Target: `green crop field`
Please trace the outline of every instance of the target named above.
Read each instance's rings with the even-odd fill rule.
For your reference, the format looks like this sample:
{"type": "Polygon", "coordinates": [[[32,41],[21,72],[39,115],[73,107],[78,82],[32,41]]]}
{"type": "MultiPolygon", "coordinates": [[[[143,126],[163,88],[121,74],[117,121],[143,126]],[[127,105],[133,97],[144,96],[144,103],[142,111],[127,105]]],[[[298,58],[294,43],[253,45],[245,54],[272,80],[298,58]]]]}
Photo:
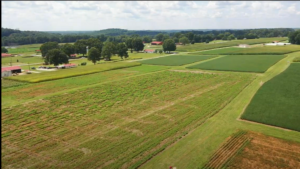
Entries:
{"type": "Polygon", "coordinates": [[[241,118],[244,119],[281,127],[298,131],[300,131],[300,124],[299,126],[300,118],[300,108],[299,104],[300,98],[300,63],[292,63],[289,68],[279,75],[264,84],[258,91],[254,97],[245,111],[241,118]]]}
{"type": "Polygon", "coordinates": [[[296,57],[295,58],[293,61],[294,62],[300,62],[300,56],[296,57]]]}
{"type": "Polygon", "coordinates": [[[61,92],[72,89],[72,90],[84,87],[88,87],[91,85],[96,85],[103,82],[120,80],[120,79],[132,76],[137,76],[152,72],[164,70],[168,69],[170,67],[163,66],[141,65],[142,66],[137,66],[126,68],[108,71],[90,74],[82,76],[78,76],[48,81],[37,83],[27,83],[11,80],[5,79],[1,80],[3,89],[1,93],[2,95],[1,107],[9,106],[30,100],[30,99],[39,97],[47,95],[54,93],[61,92]],[[18,86],[22,84],[27,84],[25,87],[23,86],[11,88],[8,87],[18,86]]]}
{"type": "Polygon", "coordinates": [[[2,89],[13,87],[21,86],[29,83],[22,82],[11,80],[6,79],[2,79],[1,81],[1,85],[2,89]]]}
{"type": "Polygon", "coordinates": [[[298,45],[290,45],[286,46],[270,46],[247,48],[240,48],[236,47],[220,49],[207,51],[200,52],[194,53],[190,53],[192,54],[211,55],[278,55],[285,54],[293,52],[300,51],[300,46],[298,45]]]}
{"type": "Polygon", "coordinates": [[[58,79],[75,76],[77,76],[94,73],[110,70],[118,69],[140,65],[140,63],[134,62],[120,62],[116,63],[109,63],[99,64],[91,66],[80,66],[75,68],[63,69],[59,69],[56,71],[45,72],[36,74],[25,75],[19,76],[12,76],[6,78],[8,79],[29,82],[34,82],[32,83],[39,82],[53,80],[58,79]]]}
{"type": "Polygon", "coordinates": [[[12,107],[2,108],[2,166],[34,168],[136,168],[179,139],[217,113],[227,104],[247,85],[253,80],[254,76],[250,74],[239,75],[231,74],[200,74],[165,71],[144,76],[125,79],[117,83],[113,82],[102,84],[88,88],[56,95],[24,104],[17,105],[12,107]]]}
{"type": "Polygon", "coordinates": [[[141,61],[139,62],[143,64],[158,65],[175,66],[179,66],[192,63],[197,62],[204,60],[210,59],[215,57],[217,56],[212,56],[194,55],[170,55],[172,56],[160,57],[162,58],[157,58],[141,61]]]}
{"type": "Polygon", "coordinates": [[[285,57],[284,55],[226,55],[228,56],[221,57],[207,62],[201,63],[187,67],[187,68],[192,69],[216,70],[223,71],[229,71],[250,72],[255,72],[262,73],[266,71],[266,70],[277,62],[285,57]]]}
{"type": "Polygon", "coordinates": [[[284,37],[282,38],[262,38],[258,39],[240,40],[233,40],[228,42],[222,43],[207,43],[209,44],[201,43],[196,43],[192,45],[186,45],[178,46],[176,50],[176,51],[183,52],[192,52],[206,50],[217,48],[220,48],[233,46],[237,46],[240,44],[248,44],[250,45],[264,43],[270,43],[273,41],[283,41],[288,39],[284,37]]]}

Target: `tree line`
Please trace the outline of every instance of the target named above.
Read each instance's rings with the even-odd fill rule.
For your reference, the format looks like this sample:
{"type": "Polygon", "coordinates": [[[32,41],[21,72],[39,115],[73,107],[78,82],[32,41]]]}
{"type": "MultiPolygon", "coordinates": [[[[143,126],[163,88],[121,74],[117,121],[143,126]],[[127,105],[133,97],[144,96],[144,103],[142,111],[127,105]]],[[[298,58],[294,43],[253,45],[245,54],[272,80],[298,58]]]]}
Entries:
{"type": "Polygon", "coordinates": [[[139,38],[143,41],[147,43],[151,42],[154,38],[158,41],[163,41],[167,39],[173,39],[175,43],[179,43],[181,38],[185,39],[184,42],[187,42],[185,38],[189,40],[189,43],[198,43],[205,42],[207,43],[214,40],[223,40],[246,39],[253,39],[267,37],[285,37],[292,33],[296,30],[288,28],[264,29],[233,30],[222,30],[200,31],[185,31],[166,33],[168,32],[154,31],[125,31],[122,29],[110,29],[99,31],[95,31],[91,33],[86,32],[74,34],[50,33],[45,32],[31,31],[23,31],[5,28],[2,28],[1,37],[2,41],[0,46],[6,46],[14,44],[22,45],[26,44],[30,44],[50,42],[67,43],[72,43],[84,39],[96,38],[103,42],[116,42],[120,43],[124,42],[129,38],[139,38]]]}

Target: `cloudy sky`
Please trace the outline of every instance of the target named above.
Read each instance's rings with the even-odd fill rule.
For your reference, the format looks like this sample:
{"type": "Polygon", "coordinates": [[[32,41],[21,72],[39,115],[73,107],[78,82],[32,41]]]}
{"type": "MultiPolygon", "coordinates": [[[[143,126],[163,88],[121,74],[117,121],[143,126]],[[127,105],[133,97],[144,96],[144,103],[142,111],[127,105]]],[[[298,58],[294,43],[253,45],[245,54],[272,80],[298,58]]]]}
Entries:
{"type": "Polygon", "coordinates": [[[24,30],[51,31],[82,30],[98,30],[110,28],[118,28],[134,30],[152,30],[175,29],[231,29],[254,28],[300,28],[300,1],[294,1],[220,1],[137,1],[116,1],[112,2],[104,1],[11,1],[1,1],[1,17],[2,27],[24,30]]]}

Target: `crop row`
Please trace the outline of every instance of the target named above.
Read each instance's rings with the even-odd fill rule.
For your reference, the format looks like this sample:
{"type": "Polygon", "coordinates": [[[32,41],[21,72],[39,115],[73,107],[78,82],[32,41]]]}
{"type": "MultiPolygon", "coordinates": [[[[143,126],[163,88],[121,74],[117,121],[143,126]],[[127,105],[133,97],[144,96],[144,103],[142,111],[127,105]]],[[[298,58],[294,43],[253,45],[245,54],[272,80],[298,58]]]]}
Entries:
{"type": "Polygon", "coordinates": [[[211,168],[220,169],[224,167],[233,156],[237,153],[240,148],[245,146],[248,142],[249,144],[249,138],[246,131],[239,131],[235,133],[234,133],[229,140],[224,143],[211,157],[207,163],[203,166],[203,169],[207,169],[211,168]]]}

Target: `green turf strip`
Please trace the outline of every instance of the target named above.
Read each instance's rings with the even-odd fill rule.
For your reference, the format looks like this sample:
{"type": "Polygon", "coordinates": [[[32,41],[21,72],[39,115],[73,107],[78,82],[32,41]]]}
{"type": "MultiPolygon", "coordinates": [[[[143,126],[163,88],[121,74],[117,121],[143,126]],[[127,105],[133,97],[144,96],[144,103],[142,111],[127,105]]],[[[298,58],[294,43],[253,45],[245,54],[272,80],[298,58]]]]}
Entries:
{"type": "Polygon", "coordinates": [[[300,131],[300,63],[292,63],[287,70],[267,82],[259,89],[257,93],[254,97],[245,111],[241,118],[244,119],[276,126],[294,130],[300,131]]]}
{"type": "Polygon", "coordinates": [[[286,56],[282,55],[229,55],[223,57],[206,62],[198,64],[188,67],[186,68],[195,69],[213,70],[228,71],[249,72],[255,72],[262,73],[264,72],[270,67],[286,56]]]}
{"type": "Polygon", "coordinates": [[[179,66],[196,62],[209,59],[216,57],[217,56],[212,56],[194,55],[171,55],[173,56],[169,56],[153,59],[152,59],[141,61],[142,64],[158,65],[173,66],[179,66]]]}

